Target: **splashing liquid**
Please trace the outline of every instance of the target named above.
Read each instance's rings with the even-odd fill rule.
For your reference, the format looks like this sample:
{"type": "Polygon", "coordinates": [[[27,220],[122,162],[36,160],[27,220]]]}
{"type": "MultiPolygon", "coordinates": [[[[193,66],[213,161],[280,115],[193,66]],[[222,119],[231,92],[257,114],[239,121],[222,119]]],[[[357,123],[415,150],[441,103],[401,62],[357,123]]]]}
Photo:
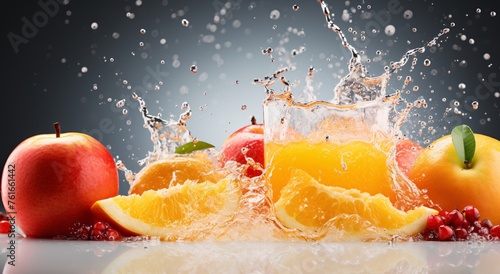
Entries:
{"type": "MultiPolygon", "coordinates": [[[[396,166],[394,143],[400,135],[399,129],[406,119],[410,109],[422,102],[410,104],[400,113],[395,112],[395,106],[401,97],[400,92],[390,95],[385,94],[390,77],[402,68],[412,56],[425,51],[425,47],[432,47],[440,37],[449,32],[449,28],[442,30],[438,36],[424,46],[410,50],[398,61],[385,68],[385,73],[377,77],[370,77],[361,62],[361,58],[355,48],[349,44],[343,32],[331,19],[329,10],[324,1],[318,0],[325,16],[328,28],[338,34],[344,47],[351,52],[348,74],[335,86],[333,99],[329,102],[317,101],[312,83],[315,70],[312,66],[306,76],[306,86],[299,98],[311,103],[298,103],[292,93],[291,84],[283,75],[294,68],[285,67],[262,79],[255,79],[254,82],[262,85],[269,96],[264,103],[272,101],[279,101],[285,106],[299,107],[304,112],[313,112],[324,106],[332,107],[338,110],[357,114],[353,116],[346,116],[341,122],[351,127],[363,124],[368,120],[373,122],[372,128],[361,127],[357,130],[367,130],[366,140],[362,140],[377,150],[384,151],[389,172],[388,179],[393,182],[393,190],[396,195],[396,208],[407,210],[428,202],[422,192],[414,186],[396,166]],[[284,88],[282,93],[278,94],[271,87],[276,83],[281,83],[284,88]],[[379,104],[384,105],[383,111],[376,111],[379,104]],[[386,123],[381,125],[379,121],[386,123]]],[[[385,239],[388,235],[381,229],[376,228],[354,216],[340,216],[327,222],[325,230],[313,235],[305,235],[286,228],[277,220],[272,206],[273,200],[270,185],[265,176],[250,178],[242,177],[237,166],[227,165],[225,169],[238,181],[242,193],[237,210],[229,221],[218,224],[213,224],[207,229],[206,223],[194,223],[191,229],[185,231],[177,240],[259,240],[272,241],[313,239],[322,239],[328,241],[348,240],[349,235],[334,225],[343,222],[347,219],[352,219],[376,239],[385,239]]],[[[144,167],[157,160],[174,156],[175,147],[194,140],[186,126],[186,122],[191,116],[191,111],[187,102],[182,105],[183,112],[177,121],[163,119],[160,115],[156,116],[149,114],[143,99],[134,94],[133,98],[139,102],[139,109],[144,121],[144,127],[149,130],[154,148],[139,164],[144,167]]],[[[339,134],[322,134],[325,125],[308,123],[306,121],[300,125],[304,127],[317,127],[319,133],[315,136],[319,142],[336,142],[340,136],[346,140],[353,137],[347,128],[338,128],[335,123],[329,125],[339,134]]],[[[133,184],[134,173],[126,168],[122,162],[118,161],[118,168],[124,172],[128,181],[133,184]]],[[[291,126],[289,117],[285,114],[281,116],[270,116],[284,127],[291,126]]],[[[340,170],[350,171],[356,168],[342,156],[340,170]]],[[[265,139],[269,138],[268,126],[266,121],[265,139]]],[[[262,51],[271,56],[272,48],[262,51]]],[[[288,132],[280,133],[286,137],[288,132]]]]}
{"type": "MultiPolygon", "coordinates": [[[[387,85],[391,77],[403,68],[411,58],[425,51],[426,47],[435,46],[438,39],[449,32],[448,28],[441,30],[439,34],[424,46],[412,49],[406,52],[399,61],[395,62],[384,68],[385,72],[377,77],[368,76],[366,67],[362,64],[359,53],[348,41],[341,28],[333,22],[326,2],[318,0],[326,20],[327,27],[338,35],[343,46],[352,53],[348,65],[348,74],[334,87],[333,98],[330,102],[315,101],[315,96],[301,96],[313,100],[303,103],[297,102],[283,74],[289,70],[288,68],[278,70],[274,74],[254,82],[262,84],[269,96],[264,103],[266,155],[267,178],[277,194],[286,182],[274,180],[272,176],[288,178],[285,170],[299,168],[310,169],[312,173],[317,167],[309,165],[314,159],[306,163],[298,163],[287,162],[289,167],[272,166],[281,161],[279,155],[273,152],[283,151],[292,144],[298,146],[298,152],[302,146],[308,147],[327,142],[339,146],[329,152],[329,148],[317,149],[335,156],[334,151],[347,147],[360,140],[370,144],[365,152],[356,151],[366,156],[381,151],[386,155],[375,161],[383,161],[380,168],[374,168],[374,164],[369,165],[361,160],[352,162],[349,167],[343,161],[339,173],[347,174],[356,166],[357,174],[348,175],[356,177],[360,173],[385,172],[385,164],[388,174],[381,177],[388,179],[396,198],[392,201],[396,207],[403,210],[408,210],[423,204],[428,205],[432,203],[399,169],[395,157],[395,143],[402,135],[400,128],[405,121],[411,109],[422,105],[422,100],[407,104],[403,111],[397,112],[395,108],[402,98],[399,90],[394,94],[386,95],[387,85]],[[284,85],[284,92],[278,95],[270,88],[279,79],[284,85]],[[297,140],[293,140],[294,134],[300,136],[297,140]],[[278,189],[273,185],[279,185],[278,189]]],[[[363,185],[350,184],[341,180],[350,181],[347,177],[335,177],[337,173],[328,171],[317,173],[316,177],[321,183],[322,177],[336,178],[333,184],[347,188],[356,188],[369,192],[376,192],[376,186],[369,188],[366,184],[379,184],[381,188],[388,183],[383,179],[379,180],[361,176],[360,180],[367,183],[363,185]]],[[[310,81],[313,74],[309,71],[304,94],[312,94],[310,81]]],[[[324,168],[323,161],[316,163],[324,168]]],[[[332,180],[323,179],[325,184],[332,180]]],[[[327,160],[335,164],[335,159],[327,160]]],[[[412,62],[412,70],[416,62],[412,62]]],[[[301,154],[295,157],[302,158],[301,154]]]]}
{"type": "MultiPolygon", "coordinates": [[[[153,151],[149,151],[147,157],[138,161],[139,165],[144,167],[157,160],[174,156],[175,149],[181,145],[194,140],[190,132],[187,128],[186,123],[191,117],[192,114],[191,109],[188,103],[184,102],[181,107],[184,111],[179,117],[178,121],[163,119],[160,114],[156,116],[149,114],[145,101],[135,93],[132,93],[132,98],[138,101],[139,105],[138,109],[142,115],[144,124],[142,125],[150,132],[151,140],[153,144],[153,151]]],[[[118,169],[124,172],[126,180],[132,185],[135,176],[134,172],[127,168],[121,160],[116,162],[118,169]]]]}

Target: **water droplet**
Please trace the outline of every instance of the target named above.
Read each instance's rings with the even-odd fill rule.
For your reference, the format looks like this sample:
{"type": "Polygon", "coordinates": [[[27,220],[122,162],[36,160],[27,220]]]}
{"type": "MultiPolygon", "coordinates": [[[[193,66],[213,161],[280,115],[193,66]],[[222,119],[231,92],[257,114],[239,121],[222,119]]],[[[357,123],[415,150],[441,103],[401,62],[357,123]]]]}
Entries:
{"type": "Polygon", "coordinates": [[[271,10],[270,17],[272,20],[276,20],[279,19],[280,15],[280,12],[277,10],[273,10],[272,12],[271,10]]]}
{"type": "Polygon", "coordinates": [[[196,73],[198,70],[196,65],[191,65],[190,70],[192,73],[196,73]]]}
{"type": "Polygon", "coordinates": [[[91,28],[92,30],[96,30],[98,27],[98,23],[94,22],[92,23],[91,24],[91,28]]]}
{"type": "Polygon", "coordinates": [[[241,110],[246,110],[247,109],[247,105],[242,105],[241,108],[241,110]]]}
{"type": "Polygon", "coordinates": [[[413,16],[413,12],[411,10],[407,10],[403,13],[403,17],[408,20],[409,18],[410,20],[413,16]]]}
{"type": "Polygon", "coordinates": [[[125,104],[126,100],[124,99],[117,101],[116,106],[117,108],[121,108],[125,106],[125,104]]]}
{"type": "Polygon", "coordinates": [[[431,61],[429,59],[425,59],[423,64],[425,65],[423,66],[430,66],[431,65],[431,61]]]}
{"type": "Polygon", "coordinates": [[[140,34],[145,34],[146,32],[146,30],[144,29],[140,29],[140,34]]]}
{"type": "Polygon", "coordinates": [[[481,13],[481,9],[479,8],[477,8],[476,11],[476,13],[480,14],[481,13]]]}
{"type": "Polygon", "coordinates": [[[292,8],[294,12],[295,11],[298,11],[299,10],[299,6],[296,4],[294,4],[292,8]]]}
{"type": "Polygon", "coordinates": [[[458,88],[462,90],[464,90],[466,88],[466,84],[464,83],[459,83],[458,88]]]}
{"type": "Polygon", "coordinates": [[[495,11],[491,11],[490,14],[491,17],[495,17],[496,16],[496,12],[495,11]]]}
{"type": "Polygon", "coordinates": [[[483,56],[484,61],[485,60],[489,60],[491,56],[490,55],[489,53],[484,53],[483,56]]]}
{"type": "Polygon", "coordinates": [[[478,109],[479,103],[477,101],[473,101],[472,104],[473,109],[476,110],[478,109]]]}
{"type": "Polygon", "coordinates": [[[388,25],[384,28],[386,29],[384,30],[386,35],[389,36],[393,36],[395,34],[396,30],[394,26],[392,25],[388,25]]]}
{"type": "Polygon", "coordinates": [[[86,67],[82,67],[81,70],[82,73],[87,73],[88,72],[88,68],[86,67]]]}
{"type": "Polygon", "coordinates": [[[181,26],[188,27],[189,25],[189,21],[186,19],[182,19],[181,24],[183,25],[181,26]]]}
{"type": "Polygon", "coordinates": [[[127,109],[123,109],[122,112],[123,115],[127,115],[128,114],[128,110],[127,109]]]}

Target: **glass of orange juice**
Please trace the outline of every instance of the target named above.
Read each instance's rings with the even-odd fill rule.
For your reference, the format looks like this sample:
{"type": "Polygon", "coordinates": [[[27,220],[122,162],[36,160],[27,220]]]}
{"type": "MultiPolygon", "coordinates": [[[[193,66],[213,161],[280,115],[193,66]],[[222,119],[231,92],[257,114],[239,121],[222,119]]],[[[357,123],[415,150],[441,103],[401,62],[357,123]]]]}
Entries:
{"type": "Polygon", "coordinates": [[[396,199],[396,194],[394,182],[396,165],[395,160],[395,130],[398,116],[395,109],[396,96],[390,96],[371,101],[363,102],[352,105],[335,105],[331,103],[320,101],[305,104],[294,102],[290,93],[272,94],[264,101],[264,124],[266,179],[272,190],[272,196],[274,203],[279,199],[281,189],[291,180],[290,175],[293,170],[298,169],[304,170],[321,183],[328,186],[338,186],[348,189],[355,188],[373,195],[380,193],[390,198],[393,203],[396,199]]]}

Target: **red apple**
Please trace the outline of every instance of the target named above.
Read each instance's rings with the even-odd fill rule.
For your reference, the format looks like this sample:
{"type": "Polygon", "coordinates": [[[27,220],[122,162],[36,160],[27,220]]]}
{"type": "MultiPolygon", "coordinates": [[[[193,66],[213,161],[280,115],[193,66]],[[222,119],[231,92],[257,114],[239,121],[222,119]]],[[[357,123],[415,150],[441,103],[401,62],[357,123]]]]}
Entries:
{"type": "Polygon", "coordinates": [[[59,123],[55,123],[56,134],[44,134],[31,137],[20,143],[10,155],[4,167],[1,181],[2,199],[5,209],[15,221],[18,228],[28,237],[37,237],[44,238],[62,235],[68,235],[75,222],[91,224],[92,220],[91,207],[96,200],[104,199],[118,195],[119,180],[116,165],[110,152],[98,141],[89,135],[73,132],[60,134],[59,123]]]}
{"type": "Polygon", "coordinates": [[[406,139],[399,140],[396,144],[396,159],[399,169],[406,175],[408,175],[417,157],[423,149],[419,144],[409,139],[405,138],[406,139]]]}
{"type": "MultiPolygon", "coordinates": [[[[240,164],[247,164],[247,158],[253,159],[257,165],[257,163],[264,167],[264,128],[263,124],[258,124],[253,120],[251,125],[244,126],[233,133],[226,139],[221,148],[220,152],[224,155],[223,162],[231,161],[235,161],[240,164]],[[246,153],[245,155],[241,149],[245,148],[246,153]]],[[[245,175],[249,177],[254,177],[262,175],[262,170],[251,166],[250,165],[246,171],[245,175]]]]}

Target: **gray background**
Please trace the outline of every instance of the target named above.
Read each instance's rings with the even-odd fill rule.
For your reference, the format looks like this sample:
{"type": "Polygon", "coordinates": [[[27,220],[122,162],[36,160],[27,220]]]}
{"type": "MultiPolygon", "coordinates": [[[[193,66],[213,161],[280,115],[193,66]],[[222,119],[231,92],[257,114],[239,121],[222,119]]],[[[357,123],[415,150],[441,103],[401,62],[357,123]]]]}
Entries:
{"type": "MultiPolygon", "coordinates": [[[[210,0],[206,1],[130,1],[124,0],[102,1],[43,1],[8,1],[3,3],[2,28],[2,143],[0,155],[2,164],[18,143],[33,135],[53,132],[52,122],[60,121],[63,131],[78,131],[90,133],[104,144],[132,170],[138,171],[137,159],[143,159],[152,146],[135,101],[131,99],[132,90],[145,99],[150,113],[176,119],[182,111],[179,107],[185,101],[191,105],[194,114],[187,124],[193,136],[219,147],[230,133],[249,122],[252,115],[262,122],[262,101],[265,97],[264,88],[253,83],[254,78],[263,78],[283,66],[289,60],[297,69],[285,75],[297,92],[303,89],[308,68],[313,65],[317,71],[314,77],[315,93],[323,100],[331,99],[333,89],[339,78],[345,75],[349,53],[341,47],[338,37],[326,28],[325,19],[316,0],[283,1],[210,0]],[[274,62],[261,51],[269,47],[274,48],[274,62]],[[289,53],[302,47],[306,50],[294,57],[289,53]],[[126,99],[124,108],[116,108],[116,101],[126,99]],[[198,73],[189,72],[192,64],[197,64],[198,73]],[[181,19],[189,20],[189,27],[182,26],[181,19]],[[277,54],[281,46],[286,54],[277,54]],[[298,11],[293,10],[294,3],[300,7],[298,11]],[[92,23],[99,24],[95,30],[92,23]],[[129,11],[134,17],[126,16],[129,11]]],[[[412,77],[413,81],[404,91],[406,101],[426,98],[429,107],[412,110],[411,116],[403,128],[404,133],[423,145],[449,132],[453,126],[467,122],[475,132],[485,133],[500,140],[498,104],[500,100],[494,93],[500,91],[498,46],[494,43],[498,34],[499,16],[492,16],[491,11],[500,12],[495,1],[327,1],[335,21],[344,31],[350,42],[372,62],[365,63],[371,75],[381,75],[384,66],[398,59],[409,49],[421,46],[438,34],[440,30],[454,23],[450,33],[438,41],[438,45],[417,56],[417,64],[413,70],[407,65],[398,75],[412,77]],[[383,31],[387,25],[395,25],[396,32],[390,37],[383,31]],[[446,113],[446,108],[455,107],[464,114],[446,113]],[[480,103],[477,110],[472,109],[472,101],[480,103]],[[424,59],[432,60],[429,67],[423,65],[424,59]],[[348,12],[351,22],[342,16],[344,12],[348,12]],[[364,41],[359,35],[365,30],[364,41]],[[486,52],[491,58],[483,58],[486,52]]],[[[402,87],[402,81],[393,76],[388,93],[402,87]]],[[[121,174],[121,194],[127,193],[128,185],[121,174]]],[[[273,88],[279,91],[284,86],[277,84],[273,88]]]]}

